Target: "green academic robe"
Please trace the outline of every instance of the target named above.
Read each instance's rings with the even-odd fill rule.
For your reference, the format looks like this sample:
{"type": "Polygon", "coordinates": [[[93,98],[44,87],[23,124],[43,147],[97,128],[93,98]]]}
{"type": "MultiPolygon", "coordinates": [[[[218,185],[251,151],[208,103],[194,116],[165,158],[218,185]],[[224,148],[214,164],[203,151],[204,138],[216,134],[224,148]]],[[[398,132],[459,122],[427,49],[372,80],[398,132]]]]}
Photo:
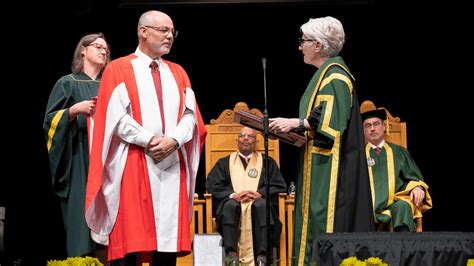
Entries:
{"type": "Polygon", "coordinates": [[[69,123],[69,108],[74,104],[97,96],[100,79],[93,80],[83,73],[66,75],[60,78],[55,85],[50,95],[48,102],[43,126],[46,137],[53,191],[60,199],[64,225],[67,237],[67,248],[68,256],[82,256],[89,253],[95,249],[95,245],[90,236],[90,232],[86,224],[84,215],[85,201],[85,193],[89,163],[88,132],[86,115],[81,114],[69,123]]]}
{"type": "Polygon", "coordinates": [[[402,225],[406,225],[410,231],[414,231],[416,226],[413,218],[416,212],[415,207],[410,200],[404,200],[398,195],[407,194],[416,186],[422,186],[426,194],[422,209],[425,210],[431,208],[431,198],[428,193],[428,187],[423,180],[422,174],[407,150],[403,147],[392,143],[385,142],[378,156],[374,149],[368,143],[366,147],[366,153],[368,160],[369,170],[375,217],[377,223],[390,223],[392,228],[397,227],[402,225]]]}
{"type": "Polygon", "coordinates": [[[317,124],[311,122],[312,132],[307,131],[308,142],[302,148],[302,156],[298,171],[295,209],[293,265],[309,265],[311,246],[317,235],[321,233],[365,231],[373,231],[374,227],[368,174],[364,150],[364,140],[358,100],[353,83],[353,78],[341,57],[335,57],[329,59],[320,67],[311,80],[300,102],[300,118],[309,118],[311,113],[317,111],[317,124]]]}

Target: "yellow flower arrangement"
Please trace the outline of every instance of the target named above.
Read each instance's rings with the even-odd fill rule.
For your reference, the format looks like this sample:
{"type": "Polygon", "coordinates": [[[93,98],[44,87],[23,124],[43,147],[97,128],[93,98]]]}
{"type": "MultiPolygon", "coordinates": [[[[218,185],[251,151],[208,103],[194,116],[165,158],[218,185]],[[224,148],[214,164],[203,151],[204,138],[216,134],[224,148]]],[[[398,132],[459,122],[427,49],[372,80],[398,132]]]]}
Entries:
{"type": "Polygon", "coordinates": [[[105,266],[96,258],[91,257],[85,256],[87,257],[71,257],[61,261],[56,260],[52,260],[47,262],[47,266],[105,266]]]}
{"type": "Polygon", "coordinates": [[[355,256],[344,259],[341,263],[340,266],[364,266],[367,265],[363,262],[359,260],[355,257],[353,257],[355,256]]]}
{"type": "Polygon", "coordinates": [[[383,262],[380,258],[371,257],[363,261],[358,260],[356,257],[350,257],[345,259],[341,262],[340,266],[388,266],[388,264],[383,262]]]}

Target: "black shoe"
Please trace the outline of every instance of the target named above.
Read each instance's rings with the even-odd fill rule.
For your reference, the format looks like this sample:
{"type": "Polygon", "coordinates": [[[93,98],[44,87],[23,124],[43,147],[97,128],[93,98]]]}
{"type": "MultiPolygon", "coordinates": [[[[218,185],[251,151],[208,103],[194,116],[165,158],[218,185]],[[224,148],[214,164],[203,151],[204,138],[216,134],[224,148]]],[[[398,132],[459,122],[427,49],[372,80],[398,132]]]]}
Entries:
{"type": "Polygon", "coordinates": [[[229,252],[225,258],[225,265],[228,266],[237,266],[239,265],[239,261],[236,252],[229,252]]]}
{"type": "Polygon", "coordinates": [[[237,258],[226,257],[226,264],[224,265],[229,266],[237,266],[239,265],[238,260],[237,258]]]}
{"type": "Polygon", "coordinates": [[[265,266],[266,264],[266,256],[264,255],[258,255],[256,263],[256,266],[265,266]]]}

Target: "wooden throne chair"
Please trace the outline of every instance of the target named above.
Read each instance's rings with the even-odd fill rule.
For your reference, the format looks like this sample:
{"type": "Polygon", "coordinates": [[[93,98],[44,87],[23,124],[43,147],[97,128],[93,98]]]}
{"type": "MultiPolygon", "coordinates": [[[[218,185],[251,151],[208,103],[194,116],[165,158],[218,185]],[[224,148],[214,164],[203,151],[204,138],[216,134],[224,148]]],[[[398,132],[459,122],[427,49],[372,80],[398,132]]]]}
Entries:
{"type": "MultiPolygon", "coordinates": [[[[210,124],[206,124],[207,135],[205,142],[205,171],[206,177],[218,160],[237,150],[237,144],[236,142],[241,129],[242,125],[234,122],[234,115],[236,111],[243,110],[249,112],[259,117],[263,117],[262,112],[254,108],[250,110],[245,102],[237,102],[233,109],[227,109],[222,112],[217,119],[211,119],[210,124]]],[[[206,203],[206,234],[216,233],[216,229],[213,221],[212,206],[212,195],[207,193],[204,196],[206,203]]],[[[279,141],[275,139],[269,139],[268,144],[268,155],[276,161],[278,165],[280,164],[279,155],[279,141]]],[[[264,153],[264,142],[262,134],[257,134],[257,151],[264,153]]]]}

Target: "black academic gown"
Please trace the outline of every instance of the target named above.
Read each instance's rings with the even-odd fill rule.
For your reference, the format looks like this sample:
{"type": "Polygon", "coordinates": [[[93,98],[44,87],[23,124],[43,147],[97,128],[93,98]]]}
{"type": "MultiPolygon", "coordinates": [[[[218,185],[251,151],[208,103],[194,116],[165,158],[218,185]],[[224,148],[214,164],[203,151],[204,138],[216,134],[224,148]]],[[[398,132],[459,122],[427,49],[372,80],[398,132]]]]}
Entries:
{"type": "MultiPolygon", "coordinates": [[[[236,201],[228,197],[234,192],[230,175],[229,164],[229,160],[230,156],[226,156],[218,161],[208,175],[206,182],[206,188],[208,192],[212,194],[213,202],[213,213],[216,218],[217,229],[224,239],[224,247],[229,251],[229,247],[236,250],[238,239],[238,227],[240,219],[240,211],[232,212],[224,211],[224,206],[229,200],[236,201]],[[234,231],[232,233],[225,232],[226,229],[234,231]],[[225,239],[226,236],[232,239],[225,239]]],[[[278,210],[278,194],[286,192],[286,183],[275,161],[270,157],[268,161],[269,167],[271,207],[270,215],[272,228],[272,245],[277,246],[281,230],[281,225],[276,210],[278,210]]],[[[258,233],[253,233],[254,243],[254,249],[256,254],[265,247],[266,240],[262,239],[262,232],[266,232],[265,225],[266,221],[265,212],[265,201],[266,197],[265,190],[265,170],[261,168],[261,174],[257,191],[262,195],[261,203],[255,202],[252,207],[252,215],[253,231],[258,233]]],[[[247,164],[244,159],[240,157],[245,169],[247,164]]],[[[262,168],[266,165],[264,160],[262,168]]]]}

